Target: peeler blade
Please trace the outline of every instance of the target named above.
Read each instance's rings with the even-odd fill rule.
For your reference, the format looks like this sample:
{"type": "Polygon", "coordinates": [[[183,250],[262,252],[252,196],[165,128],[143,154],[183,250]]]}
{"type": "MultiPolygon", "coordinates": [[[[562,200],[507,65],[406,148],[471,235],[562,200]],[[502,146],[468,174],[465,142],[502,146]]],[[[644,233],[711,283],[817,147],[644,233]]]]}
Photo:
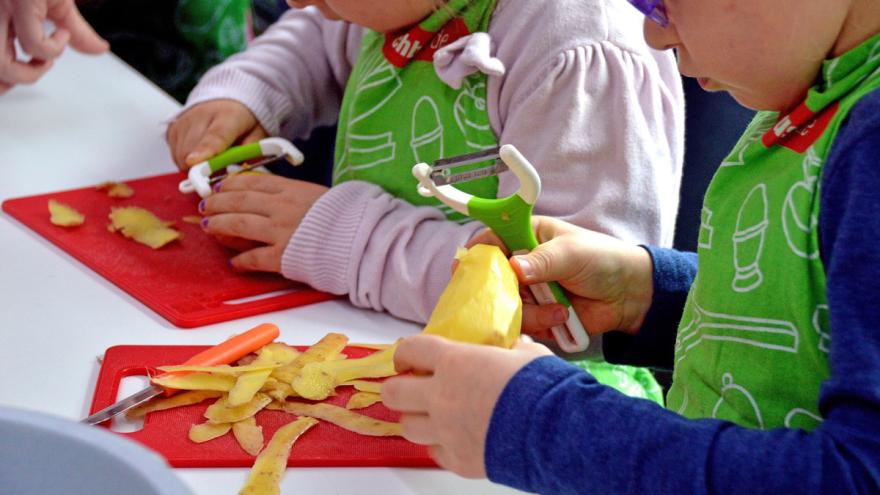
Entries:
{"type": "Polygon", "coordinates": [[[430,177],[437,186],[446,185],[474,180],[480,178],[496,175],[508,169],[507,165],[499,159],[500,147],[494,147],[485,150],[436,160],[432,163],[430,177]],[[453,168],[489,160],[496,160],[493,164],[457,173],[452,172],[453,168]]]}

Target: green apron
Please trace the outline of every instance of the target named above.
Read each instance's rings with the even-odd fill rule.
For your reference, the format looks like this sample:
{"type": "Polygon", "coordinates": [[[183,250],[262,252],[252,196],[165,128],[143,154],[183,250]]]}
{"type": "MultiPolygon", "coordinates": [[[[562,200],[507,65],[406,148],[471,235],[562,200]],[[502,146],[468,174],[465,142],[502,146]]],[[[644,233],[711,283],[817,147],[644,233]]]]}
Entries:
{"type": "Polygon", "coordinates": [[[675,371],[666,406],[687,417],[725,419],[747,427],[762,429],[781,427],[813,429],[823,420],[817,408],[820,385],[829,375],[828,354],[831,339],[824,267],[819,255],[818,217],[822,168],[842,122],[859,99],[880,86],[880,34],[840,57],[824,62],[820,81],[810,89],[804,102],[789,114],[759,112],[714,176],[705,196],[698,245],[698,273],[688,297],[675,344],[675,371]]]}
{"type": "MultiPolygon", "coordinates": [[[[377,184],[390,194],[416,205],[432,205],[440,209],[451,220],[463,223],[470,220],[433,198],[425,198],[417,193],[417,182],[410,171],[414,164],[472,152],[497,146],[497,139],[490,126],[486,100],[487,75],[478,72],[465,78],[460,89],[450,87],[437,77],[433,64],[433,54],[445,45],[474,32],[487,31],[496,0],[452,0],[414,27],[401,33],[385,35],[370,31],[365,35],[342,101],[335,149],[334,185],[350,180],[359,180],[377,184]]],[[[649,398],[662,404],[662,392],[650,372],[636,368],[615,366],[602,362],[585,361],[576,364],[593,374],[601,382],[634,396],[649,398]]],[[[461,189],[478,197],[495,198],[498,192],[498,177],[489,177],[456,185],[461,189]]],[[[482,167],[486,162],[474,164],[470,168],[482,167]]]]}

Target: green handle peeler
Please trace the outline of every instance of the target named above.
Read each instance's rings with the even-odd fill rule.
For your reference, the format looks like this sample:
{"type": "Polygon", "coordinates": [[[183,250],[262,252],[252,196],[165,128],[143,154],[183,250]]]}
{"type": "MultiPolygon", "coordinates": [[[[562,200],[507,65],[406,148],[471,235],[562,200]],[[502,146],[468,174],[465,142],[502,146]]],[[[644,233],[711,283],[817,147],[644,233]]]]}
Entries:
{"type": "MultiPolygon", "coordinates": [[[[438,160],[431,166],[425,163],[418,163],[411,171],[419,182],[418,190],[421,195],[436,198],[457,211],[481,222],[493,230],[504,243],[511,253],[515,255],[527,253],[539,245],[531,224],[532,211],[541,190],[540,179],[535,169],[513,145],[506,144],[500,147],[457,157],[438,160]],[[514,173],[520,182],[520,188],[513,194],[504,198],[492,199],[476,197],[458,189],[450,184],[496,174],[507,169],[514,173]],[[486,167],[453,174],[451,168],[498,158],[502,161],[486,167]]],[[[569,308],[569,317],[566,323],[552,328],[553,335],[560,348],[567,353],[581,352],[587,349],[591,340],[561,287],[556,282],[532,284],[529,288],[539,304],[560,303],[569,308]]]]}

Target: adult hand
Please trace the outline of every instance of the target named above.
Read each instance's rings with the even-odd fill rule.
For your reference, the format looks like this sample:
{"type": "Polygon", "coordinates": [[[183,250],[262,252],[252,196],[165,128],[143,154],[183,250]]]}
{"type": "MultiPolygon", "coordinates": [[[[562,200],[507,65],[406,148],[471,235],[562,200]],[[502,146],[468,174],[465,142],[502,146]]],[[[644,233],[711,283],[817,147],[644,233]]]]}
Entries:
{"type": "Polygon", "coordinates": [[[206,216],[201,223],[207,233],[224,238],[239,238],[238,246],[244,246],[247,250],[229,260],[233,268],[244,271],[280,272],[282,255],[290,238],[312,205],[329,188],[316,184],[267,174],[243,173],[228,178],[220,183],[219,190],[201,202],[198,209],[206,216]]]}
{"type": "Polygon", "coordinates": [[[430,446],[431,455],[440,466],[468,478],[486,477],[484,456],[486,437],[493,410],[504,388],[514,374],[531,361],[539,357],[552,354],[545,346],[521,340],[511,349],[458,343],[434,335],[417,335],[405,339],[399,344],[394,357],[396,369],[400,372],[414,371],[414,374],[394,377],[386,380],[381,387],[382,402],[388,407],[403,413],[400,419],[404,437],[413,442],[430,446]]]}
{"type": "MultiPolygon", "coordinates": [[[[526,285],[557,280],[569,293],[569,300],[581,321],[591,335],[617,330],[633,333],[638,331],[650,306],[653,293],[652,262],[647,251],[639,246],[621,241],[613,237],[584,229],[554,218],[537,216],[532,221],[540,245],[528,254],[511,257],[510,262],[521,283],[526,285]]],[[[558,304],[536,305],[532,298],[524,298],[522,331],[539,339],[552,339],[549,328],[567,321],[568,309],[558,304]]],[[[490,230],[484,230],[473,237],[468,244],[485,243],[503,246],[501,242],[490,230]]]]}
{"type": "Polygon", "coordinates": [[[109,48],[109,44],[99,36],[83,18],[77,9],[74,0],[0,0],[0,94],[17,84],[36,82],[52,66],[52,61],[60,55],[68,43],[78,51],[91,54],[103,53],[109,48]],[[16,37],[25,52],[32,57],[29,62],[18,61],[14,41],[16,37]],[[47,19],[55,24],[56,29],[51,36],[46,36],[43,25],[47,19]]]}
{"type": "Polygon", "coordinates": [[[183,113],[169,125],[166,137],[174,161],[181,170],[185,170],[194,165],[222,152],[234,144],[247,144],[267,137],[267,132],[258,122],[254,114],[244,105],[235,100],[225,99],[206,101],[194,106],[183,113]]]}

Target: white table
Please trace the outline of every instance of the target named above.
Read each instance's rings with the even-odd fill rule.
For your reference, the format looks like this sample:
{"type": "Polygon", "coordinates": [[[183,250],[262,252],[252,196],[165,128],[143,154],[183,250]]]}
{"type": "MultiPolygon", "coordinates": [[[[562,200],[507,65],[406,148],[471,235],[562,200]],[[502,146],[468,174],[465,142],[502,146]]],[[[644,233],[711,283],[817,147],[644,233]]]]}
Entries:
{"type": "MultiPolygon", "coordinates": [[[[329,331],[340,331],[361,342],[388,342],[399,336],[418,332],[418,326],[381,314],[358,309],[343,301],[333,301],[190,330],[178,329],[123,292],[5,214],[0,222],[0,316],[0,405],[40,411],[76,420],[86,415],[99,369],[97,359],[107,347],[120,344],[215,344],[262,321],[271,321],[282,327],[282,342],[311,344],[329,331]]],[[[48,75],[35,85],[16,88],[0,98],[0,166],[4,172],[0,185],[0,200],[96,184],[106,180],[127,180],[175,170],[163,140],[164,121],[177,111],[179,104],[112,55],[87,57],[68,50],[48,75]]],[[[469,481],[439,470],[426,469],[342,468],[300,468],[287,471],[282,487],[284,493],[335,494],[409,494],[516,493],[485,481],[469,481]]],[[[246,478],[248,469],[177,469],[177,473],[196,494],[235,494],[246,478]]]]}

